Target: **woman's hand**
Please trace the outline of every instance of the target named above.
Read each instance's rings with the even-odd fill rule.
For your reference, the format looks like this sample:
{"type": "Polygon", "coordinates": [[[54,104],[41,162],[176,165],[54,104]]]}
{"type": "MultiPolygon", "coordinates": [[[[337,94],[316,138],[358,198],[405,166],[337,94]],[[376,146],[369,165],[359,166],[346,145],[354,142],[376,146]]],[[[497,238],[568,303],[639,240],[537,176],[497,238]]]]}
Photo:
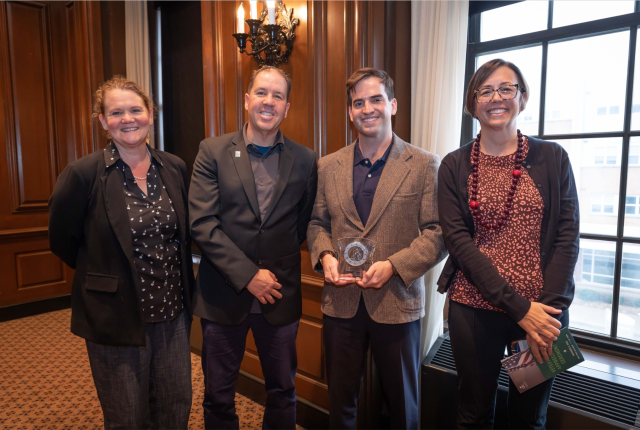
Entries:
{"type": "Polygon", "coordinates": [[[549,361],[549,356],[552,352],[553,342],[550,340],[545,338],[541,338],[551,346],[547,347],[541,347],[536,343],[531,335],[527,334],[526,337],[527,344],[530,346],[532,353],[537,361],[540,363],[543,363],[543,361],[549,361]]]}
{"type": "Polygon", "coordinates": [[[531,343],[527,342],[531,348],[535,342],[539,347],[551,348],[551,342],[555,341],[560,332],[561,322],[554,318],[549,314],[562,314],[561,310],[536,302],[532,302],[529,310],[523,319],[517,323],[527,332],[527,338],[531,337],[531,343]]]}

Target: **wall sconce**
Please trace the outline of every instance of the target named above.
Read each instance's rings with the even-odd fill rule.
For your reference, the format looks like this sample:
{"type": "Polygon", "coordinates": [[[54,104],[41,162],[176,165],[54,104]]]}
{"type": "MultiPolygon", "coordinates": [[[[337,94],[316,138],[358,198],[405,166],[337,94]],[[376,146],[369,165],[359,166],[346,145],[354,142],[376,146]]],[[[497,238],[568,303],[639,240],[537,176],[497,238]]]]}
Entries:
{"type": "Polygon", "coordinates": [[[263,2],[263,10],[258,18],[257,13],[257,1],[250,1],[250,19],[244,20],[244,9],[242,3],[238,9],[237,20],[237,33],[232,35],[237,41],[240,52],[254,57],[260,67],[268,65],[277,67],[281,63],[286,63],[292,50],[296,27],[299,23],[299,19],[293,17],[294,9],[288,10],[282,1],[266,1],[266,9],[263,2]],[[251,52],[247,51],[247,40],[251,43],[251,52]],[[244,22],[249,26],[249,33],[245,33],[244,22]],[[268,15],[268,24],[264,24],[264,20],[268,15]],[[283,43],[286,49],[282,52],[283,43]],[[276,12],[279,18],[276,22],[276,12]]]}

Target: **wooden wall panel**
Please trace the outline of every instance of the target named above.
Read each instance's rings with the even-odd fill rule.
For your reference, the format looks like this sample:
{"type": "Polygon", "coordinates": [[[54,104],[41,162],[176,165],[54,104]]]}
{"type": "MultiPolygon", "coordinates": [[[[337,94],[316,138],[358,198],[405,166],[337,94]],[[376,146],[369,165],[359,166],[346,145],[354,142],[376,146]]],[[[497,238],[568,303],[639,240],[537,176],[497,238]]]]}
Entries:
{"type": "Polygon", "coordinates": [[[2,276],[2,282],[0,282],[0,307],[46,298],[61,296],[69,293],[73,271],[62,264],[63,263],[48,250],[48,235],[46,229],[32,229],[34,230],[0,235],[0,272],[2,276]]]}
{"type": "Polygon", "coordinates": [[[17,277],[17,288],[20,289],[32,287],[38,287],[47,284],[64,281],[64,264],[48,249],[38,250],[15,254],[15,261],[17,277]],[[32,270],[37,267],[38,271],[32,270]]]}
{"type": "Polygon", "coordinates": [[[0,6],[0,172],[7,172],[0,177],[0,255],[0,307],[70,294],[73,271],[62,264],[48,249],[48,200],[60,172],[70,162],[97,149],[102,143],[95,130],[96,122],[91,120],[91,100],[93,92],[102,80],[102,58],[99,4],[81,1],[60,2],[54,1],[1,1],[0,6]]]}
{"type": "MultiPolygon", "coordinates": [[[[402,109],[394,120],[395,129],[403,139],[409,139],[410,130],[410,2],[374,1],[285,1],[287,8],[294,8],[294,15],[300,19],[292,53],[289,62],[279,66],[292,77],[293,83],[288,116],[281,125],[283,133],[299,143],[311,148],[321,157],[350,144],[357,136],[349,121],[346,103],[346,80],[355,69],[368,66],[383,68],[389,72],[396,82],[396,97],[402,109]]],[[[237,131],[246,121],[243,98],[251,73],[258,66],[254,59],[239,53],[235,39],[231,36],[235,31],[235,15],[240,2],[202,1],[204,91],[206,136],[215,136],[237,131]]],[[[322,315],[320,304],[323,279],[312,270],[309,254],[305,243],[302,247],[302,282],[303,310],[297,343],[299,371],[296,378],[297,395],[325,411],[328,407],[328,396],[322,337],[322,315]]],[[[262,375],[252,336],[249,334],[242,370],[260,379],[262,375]]]]}
{"type": "Polygon", "coordinates": [[[326,71],[326,79],[323,86],[326,93],[326,101],[327,109],[325,113],[326,117],[320,120],[326,124],[327,130],[326,142],[327,153],[335,152],[351,141],[351,137],[348,132],[349,122],[347,111],[345,86],[352,69],[352,61],[348,61],[347,47],[351,47],[353,40],[347,41],[347,36],[351,35],[352,23],[344,19],[337,19],[341,17],[349,17],[353,4],[347,1],[327,1],[326,38],[327,52],[322,60],[326,71]]]}
{"type": "Polygon", "coordinates": [[[11,98],[12,122],[9,126],[13,128],[8,146],[9,152],[12,212],[37,211],[46,211],[48,198],[52,190],[56,175],[55,163],[54,126],[52,95],[51,51],[49,45],[49,33],[50,10],[47,4],[7,2],[6,11],[8,27],[7,32],[9,74],[4,75],[5,85],[11,98]]]}

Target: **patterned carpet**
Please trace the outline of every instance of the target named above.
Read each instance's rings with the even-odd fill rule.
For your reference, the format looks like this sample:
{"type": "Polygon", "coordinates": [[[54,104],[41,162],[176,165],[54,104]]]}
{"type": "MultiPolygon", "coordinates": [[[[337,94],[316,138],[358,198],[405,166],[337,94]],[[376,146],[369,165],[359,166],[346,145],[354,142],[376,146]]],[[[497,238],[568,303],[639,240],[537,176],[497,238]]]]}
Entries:
{"type": "MultiPolygon", "coordinates": [[[[92,379],[84,341],[69,332],[70,311],[68,309],[0,323],[0,428],[21,429],[94,429],[103,427],[102,413],[92,379]]],[[[193,401],[189,429],[203,429],[204,425],[202,413],[203,387],[203,377],[200,364],[200,357],[192,353],[193,401]]],[[[243,396],[236,394],[236,406],[240,420],[240,427],[248,429],[261,428],[263,407],[243,396]]]]}

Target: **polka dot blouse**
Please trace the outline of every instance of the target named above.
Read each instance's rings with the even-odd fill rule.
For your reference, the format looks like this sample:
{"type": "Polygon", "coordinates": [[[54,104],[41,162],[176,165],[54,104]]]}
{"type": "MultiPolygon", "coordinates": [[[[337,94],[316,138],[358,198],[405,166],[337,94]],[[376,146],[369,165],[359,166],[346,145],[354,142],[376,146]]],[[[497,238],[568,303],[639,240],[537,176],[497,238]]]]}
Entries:
{"type": "Polygon", "coordinates": [[[112,142],[105,149],[105,159],[107,165],[115,164],[123,184],[123,192],[131,228],[136,274],[139,299],[144,321],[150,323],[171,320],[178,316],[183,308],[183,287],[181,283],[180,234],[177,217],[158,170],[161,166],[160,162],[153,157],[147,175],[147,195],[139,188],[130,168],[119,156],[117,148],[112,142]]]}

